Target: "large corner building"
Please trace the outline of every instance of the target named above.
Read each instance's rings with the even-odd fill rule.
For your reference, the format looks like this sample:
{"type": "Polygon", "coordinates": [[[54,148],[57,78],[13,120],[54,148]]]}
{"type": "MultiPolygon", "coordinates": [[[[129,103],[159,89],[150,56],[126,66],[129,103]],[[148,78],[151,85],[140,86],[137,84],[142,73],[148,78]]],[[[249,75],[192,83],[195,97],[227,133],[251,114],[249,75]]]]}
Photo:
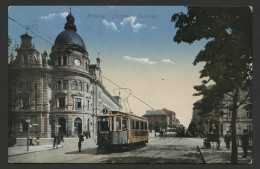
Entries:
{"type": "Polygon", "coordinates": [[[21,45],[17,47],[17,57],[11,59],[8,72],[9,90],[8,104],[9,122],[9,130],[17,137],[27,137],[27,129],[29,125],[30,136],[51,137],[59,133],[69,137],[85,132],[90,132],[92,136],[96,135],[96,118],[98,114],[101,114],[104,109],[113,110],[121,110],[120,99],[111,95],[105,88],[102,83],[102,75],[99,58],[98,57],[95,64],[90,64],[89,55],[86,49],[84,42],[80,36],[76,33],[77,29],[74,23],[75,19],[71,13],[66,17],[67,21],[64,26],[65,30],[58,35],[49,55],[45,51],[42,55],[35,49],[32,43],[32,38],[27,33],[21,36],[21,45]]]}

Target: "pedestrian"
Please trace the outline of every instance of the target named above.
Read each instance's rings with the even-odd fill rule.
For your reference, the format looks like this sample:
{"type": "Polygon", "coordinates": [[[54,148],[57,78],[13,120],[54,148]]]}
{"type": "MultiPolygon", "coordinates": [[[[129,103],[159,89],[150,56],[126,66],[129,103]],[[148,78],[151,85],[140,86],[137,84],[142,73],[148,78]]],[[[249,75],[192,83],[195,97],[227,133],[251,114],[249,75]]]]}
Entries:
{"type": "Polygon", "coordinates": [[[82,143],[84,140],[83,135],[79,135],[79,140],[78,144],[79,152],[81,152],[81,149],[82,143]]]}
{"type": "Polygon", "coordinates": [[[61,138],[60,140],[60,135],[58,135],[57,138],[58,146],[60,144],[61,138]]]}
{"type": "Polygon", "coordinates": [[[156,137],[156,131],[155,133],[155,139],[156,137]]]}
{"type": "Polygon", "coordinates": [[[54,136],[53,143],[53,148],[54,150],[55,146],[57,139],[56,141],[56,136],[54,136]]]}
{"type": "Polygon", "coordinates": [[[81,152],[81,141],[79,140],[78,144],[79,152],[81,152]]]}
{"type": "Polygon", "coordinates": [[[229,149],[230,149],[230,145],[231,137],[228,131],[224,138],[224,140],[226,144],[226,148],[229,149]]]}
{"type": "Polygon", "coordinates": [[[39,136],[37,136],[36,141],[37,145],[39,145],[40,141],[39,136]]]}
{"type": "Polygon", "coordinates": [[[60,137],[61,141],[63,141],[64,143],[63,134],[61,134],[61,135],[61,139],[60,137]]]}
{"type": "Polygon", "coordinates": [[[244,158],[248,157],[247,156],[248,147],[249,143],[249,136],[246,129],[244,129],[243,132],[243,134],[241,138],[242,142],[242,146],[244,154],[243,157],[244,158]]]}

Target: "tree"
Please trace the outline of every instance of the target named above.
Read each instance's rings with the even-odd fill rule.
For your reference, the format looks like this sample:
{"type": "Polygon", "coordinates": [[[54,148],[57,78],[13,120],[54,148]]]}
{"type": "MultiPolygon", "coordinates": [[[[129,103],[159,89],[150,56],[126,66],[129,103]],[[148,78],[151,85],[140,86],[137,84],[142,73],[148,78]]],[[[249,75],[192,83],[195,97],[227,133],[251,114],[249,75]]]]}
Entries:
{"type": "Polygon", "coordinates": [[[245,103],[246,99],[250,97],[251,93],[252,69],[252,12],[249,7],[229,7],[225,8],[221,7],[214,7],[210,8],[200,7],[187,7],[188,11],[187,14],[182,13],[177,13],[172,16],[172,22],[175,22],[175,27],[178,29],[174,37],[174,41],[178,43],[185,42],[190,44],[197,40],[207,39],[208,41],[204,48],[197,55],[193,63],[195,65],[200,62],[205,62],[204,68],[200,72],[200,78],[207,78],[207,80],[203,80],[201,86],[197,86],[198,95],[209,93],[213,89],[204,90],[204,86],[210,81],[215,83],[217,89],[212,93],[215,93],[217,97],[212,96],[213,101],[211,102],[216,104],[221,95],[226,94],[231,91],[234,91],[233,104],[233,111],[231,123],[232,133],[232,142],[231,163],[237,163],[237,153],[236,130],[236,120],[238,107],[245,103]],[[242,101],[239,100],[239,94],[241,89],[249,91],[248,93],[242,101]]]}

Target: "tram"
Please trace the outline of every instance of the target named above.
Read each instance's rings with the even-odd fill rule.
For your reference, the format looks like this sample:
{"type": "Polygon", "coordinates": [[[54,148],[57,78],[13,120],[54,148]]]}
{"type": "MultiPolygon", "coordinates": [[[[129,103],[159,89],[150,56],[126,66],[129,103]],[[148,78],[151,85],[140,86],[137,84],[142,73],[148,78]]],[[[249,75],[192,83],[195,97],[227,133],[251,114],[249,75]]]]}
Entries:
{"type": "Polygon", "coordinates": [[[148,138],[149,134],[148,129],[148,119],[141,117],[135,115],[131,113],[127,113],[118,111],[105,111],[104,114],[98,116],[98,125],[97,140],[98,150],[101,149],[109,149],[113,148],[133,146],[148,143],[148,138]]]}

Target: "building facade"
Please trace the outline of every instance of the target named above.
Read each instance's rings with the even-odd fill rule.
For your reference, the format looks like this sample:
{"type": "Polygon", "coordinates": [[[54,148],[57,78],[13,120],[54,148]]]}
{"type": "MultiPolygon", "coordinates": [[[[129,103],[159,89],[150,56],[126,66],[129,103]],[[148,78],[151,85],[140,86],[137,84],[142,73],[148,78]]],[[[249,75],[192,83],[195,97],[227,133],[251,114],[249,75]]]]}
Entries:
{"type": "Polygon", "coordinates": [[[32,44],[32,37],[26,33],[20,37],[22,41],[20,47],[17,47],[17,54],[16,59],[12,58],[9,67],[8,72],[9,76],[8,80],[9,90],[8,106],[9,120],[9,127],[16,137],[26,137],[29,126],[30,136],[51,137],[59,133],[69,137],[85,132],[90,132],[94,137],[96,134],[96,125],[97,115],[102,113],[104,109],[121,111],[120,98],[114,97],[107,91],[102,83],[102,73],[100,65],[101,59],[97,58],[97,64],[91,64],[88,55],[84,42],[80,36],[76,33],[77,29],[74,23],[75,19],[71,13],[66,17],[67,21],[64,26],[65,30],[58,35],[49,55],[45,51],[42,55],[36,50],[32,44]]]}
{"type": "MultiPolygon", "coordinates": [[[[246,108],[248,104],[252,104],[248,100],[247,102],[239,107],[237,111],[236,127],[236,131],[237,135],[241,135],[243,134],[243,130],[247,130],[251,135],[252,133],[252,112],[251,108],[246,108]]],[[[220,119],[220,131],[221,135],[225,135],[227,132],[231,132],[231,127],[232,109],[233,92],[229,92],[229,94],[224,95],[224,98],[222,102],[226,105],[226,108],[223,108],[222,110],[224,114],[220,119]]],[[[240,91],[240,101],[244,98],[247,92],[245,91],[240,91]]]]}
{"type": "MultiPolygon", "coordinates": [[[[212,132],[216,132],[213,130],[217,130],[215,131],[222,136],[223,136],[228,132],[232,133],[231,132],[231,123],[233,104],[233,92],[229,92],[228,94],[225,94],[222,100],[223,108],[220,110],[223,114],[223,116],[217,118],[205,119],[200,116],[200,114],[201,110],[194,108],[193,109],[193,114],[191,122],[196,125],[196,129],[201,132],[209,133],[212,132]]],[[[238,136],[242,134],[245,129],[250,133],[252,133],[252,113],[251,108],[246,105],[251,105],[250,101],[246,101],[245,104],[241,105],[237,110],[236,128],[236,132],[238,136]]],[[[246,96],[247,92],[242,90],[241,90],[239,94],[239,102],[243,100],[246,96]]],[[[201,101],[197,101],[198,103],[201,101]]]]}
{"type": "Polygon", "coordinates": [[[171,127],[175,126],[176,128],[176,126],[180,124],[178,124],[179,121],[176,117],[176,113],[173,111],[169,110],[165,108],[161,110],[163,111],[168,115],[169,119],[169,126],[171,127]]]}
{"type": "Polygon", "coordinates": [[[168,126],[170,122],[169,117],[164,111],[160,110],[150,110],[148,111],[147,111],[145,115],[142,116],[146,118],[147,118],[149,122],[149,126],[150,130],[154,129],[155,131],[159,131],[161,129],[167,129],[168,126]]]}

